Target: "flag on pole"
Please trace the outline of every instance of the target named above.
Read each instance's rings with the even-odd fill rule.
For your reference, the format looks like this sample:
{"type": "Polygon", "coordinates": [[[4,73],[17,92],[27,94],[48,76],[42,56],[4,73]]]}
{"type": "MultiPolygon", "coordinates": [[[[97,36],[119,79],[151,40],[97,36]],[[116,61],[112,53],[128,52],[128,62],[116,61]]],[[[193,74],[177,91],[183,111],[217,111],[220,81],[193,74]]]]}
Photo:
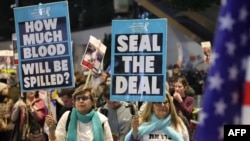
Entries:
{"type": "MultiPolygon", "coordinates": [[[[212,57],[210,69],[208,73],[203,99],[202,111],[199,115],[199,125],[198,125],[195,137],[195,141],[223,141],[224,132],[223,125],[228,124],[239,124],[243,123],[242,118],[242,112],[244,93],[244,88],[246,81],[247,62],[250,55],[249,29],[250,23],[250,0],[222,0],[220,12],[218,17],[217,26],[214,39],[212,57]]],[[[250,79],[246,84],[250,83],[250,79]]],[[[250,115],[250,111],[248,111],[248,115],[250,115]]],[[[248,107],[250,102],[248,100],[248,107]]]]}

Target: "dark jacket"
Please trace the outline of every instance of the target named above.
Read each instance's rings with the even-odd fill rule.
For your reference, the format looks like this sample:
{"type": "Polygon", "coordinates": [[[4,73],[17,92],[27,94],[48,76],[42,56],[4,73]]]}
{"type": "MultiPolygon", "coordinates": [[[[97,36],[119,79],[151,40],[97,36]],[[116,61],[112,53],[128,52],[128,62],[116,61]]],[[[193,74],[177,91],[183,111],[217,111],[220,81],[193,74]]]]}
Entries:
{"type": "MultiPolygon", "coordinates": [[[[0,101],[0,122],[7,122],[7,130],[12,130],[13,128],[13,123],[11,121],[11,116],[13,105],[13,101],[7,97],[5,97],[0,94],[0,98],[1,96],[0,101]],[[5,116],[6,116],[7,113],[9,115],[7,119],[5,116]]],[[[0,134],[3,130],[4,132],[4,130],[0,124],[0,134]]]]}
{"type": "Polygon", "coordinates": [[[12,86],[9,88],[9,92],[8,96],[11,100],[12,98],[13,103],[16,103],[18,100],[20,96],[20,88],[16,86],[12,86]]]}

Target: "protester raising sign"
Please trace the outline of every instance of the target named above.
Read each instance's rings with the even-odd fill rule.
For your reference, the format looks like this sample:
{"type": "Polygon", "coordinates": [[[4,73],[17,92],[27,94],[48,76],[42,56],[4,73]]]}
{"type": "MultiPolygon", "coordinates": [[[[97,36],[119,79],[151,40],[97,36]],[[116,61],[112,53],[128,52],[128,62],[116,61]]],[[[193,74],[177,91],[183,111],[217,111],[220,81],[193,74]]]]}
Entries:
{"type": "Polygon", "coordinates": [[[114,20],[112,23],[112,47],[111,70],[111,100],[136,101],[163,101],[165,98],[166,69],[166,52],[167,48],[166,43],[166,37],[167,23],[166,19],[154,19],[150,20],[114,20]]]}
{"type": "Polygon", "coordinates": [[[17,41],[19,64],[19,69],[20,83],[22,91],[27,91],[43,89],[74,87],[73,68],[73,60],[71,52],[71,40],[69,22],[68,11],[68,7],[67,2],[57,2],[53,3],[17,8],[14,9],[16,33],[17,35],[17,41]]]}

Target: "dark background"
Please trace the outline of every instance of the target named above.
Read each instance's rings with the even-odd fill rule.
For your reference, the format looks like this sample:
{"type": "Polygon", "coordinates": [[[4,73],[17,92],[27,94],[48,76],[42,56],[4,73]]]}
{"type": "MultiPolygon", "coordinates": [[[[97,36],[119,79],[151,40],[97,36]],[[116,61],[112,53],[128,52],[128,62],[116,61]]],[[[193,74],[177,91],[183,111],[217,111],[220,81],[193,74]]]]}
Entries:
{"type": "MultiPolygon", "coordinates": [[[[69,12],[71,31],[76,31],[91,28],[93,28],[97,26],[101,26],[105,25],[110,24],[112,19],[115,15],[114,16],[113,0],[68,0],[69,12]]],[[[15,32],[13,7],[15,3],[15,0],[4,0],[0,2],[0,41],[12,40],[11,39],[11,35],[15,32]]],[[[40,3],[49,3],[62,1],[64,0],[17,0],[18,2],[17,6],[20,7],[34,5],[36,5],[40,3]]]]}

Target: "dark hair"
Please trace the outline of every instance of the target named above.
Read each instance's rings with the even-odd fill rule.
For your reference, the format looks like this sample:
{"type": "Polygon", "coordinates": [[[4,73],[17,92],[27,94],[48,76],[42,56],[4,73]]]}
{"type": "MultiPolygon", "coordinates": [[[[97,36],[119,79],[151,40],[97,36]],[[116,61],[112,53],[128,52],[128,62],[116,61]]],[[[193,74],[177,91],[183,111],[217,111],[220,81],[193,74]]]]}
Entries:
{"type": "Polygon", "coordinates": [[[75,73],[74,71],[74,75],[76,82],[76,83],[85,82],[85,77],[80,71],[76,71],[75,73]]]}
{"type": "Polygon", "coordinates": [[[107,84],[104,88],[102,93],[105,98],[110,99],[110,88],[107,84]]]}
{"type": "Polygon", "coordinates": [[[75,90],[74,88],[70,88],[66,89],[62,89],[60,93],[58,94],[60,98],[61,97],[66,96],[70,98],[72,98],[72,96],[75,90]]]}
{"type": "Polygon", "coordinates": [[[180,69],[180,66],[178,64],[174,64],[173,67],[173,69],[177,68],[180,69]]]}
{"type": "Polygon", "coordinates": [[[0,78],[0,82],[7,84],[8,80],[5,78],[0,78]]]}
{"type": "Polygon", "coordinates": [[[168,80],[169,83],[173,83],[177,81],[178,79],[178,77],[176,76],[171,76],[173,77],[169,77],[168,80]]]}
{"type": "Polygon", "coordinates": [[[107,76],[108,78],[110,75],[110,73],[106,71],[102,71],[103,74],[104,72],[107,76]]]}
{"type": "Polygon", "coordinates": [[[180,76],[182,77],[178,77],[176,81],[176,82],[180,82],[182,85],[186,87],[186,86],[189,87],[189,84],[187,80],[184,76],[180,76]]]}

